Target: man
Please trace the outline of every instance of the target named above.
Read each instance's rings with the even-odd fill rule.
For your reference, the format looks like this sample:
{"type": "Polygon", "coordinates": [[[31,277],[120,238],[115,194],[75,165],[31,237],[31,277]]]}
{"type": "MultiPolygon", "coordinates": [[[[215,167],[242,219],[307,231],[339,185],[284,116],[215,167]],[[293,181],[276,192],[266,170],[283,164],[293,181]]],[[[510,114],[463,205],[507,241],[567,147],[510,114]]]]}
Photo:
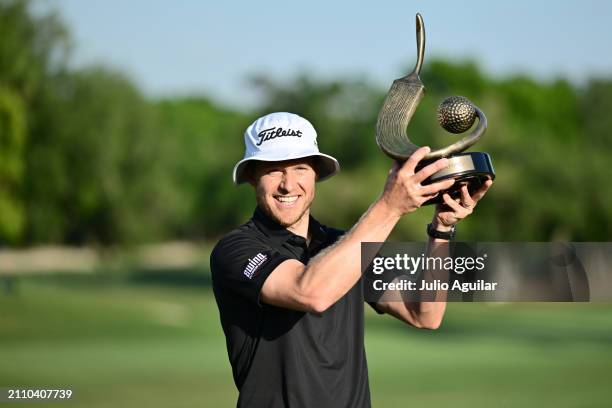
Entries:
{"type": "MultiPolygon", "coordinates": [[[[235,382],[239,392],[238,407],[370,407],[370,398],[363,335],[364,298],[360,267],[361,242],[384,242],[401,217],[418,209],[424,202],[452,185],[453,181],[442,181],[426,186],[419,184],[430,175],[447,165],[447,159],[440,159],[415,173],[415,167],[430,149],[420,148],[404,164],[394,163],[382,193],[347,234],[320,224],[309,213],[315,194],[315,183],[329,178],[339,170],[338,161],[318,151],[315,128],[306,119],[294,114],[280,112],[258,118],[245,132],[246,156],[235,166],[233,177],[236,184],[247,182],[255,188],[257,206],[251,220],[228,234],[216,246],[211,255],[213,286],[235,382]]],[[[472,198],[465,187],[457,202],[444,193],[444,205],[438,205],[429,228],[430,242],[446,242],[443,238],[450,238],[457,222],[469,215],[493,182],[489,181],[472,198]]],[[[445,302],[404,303],[400,302],[380,302],[369,304],[379,313],[388,313],[415,327],[433,329],[439,326],[445,310],[445,302]]]]}

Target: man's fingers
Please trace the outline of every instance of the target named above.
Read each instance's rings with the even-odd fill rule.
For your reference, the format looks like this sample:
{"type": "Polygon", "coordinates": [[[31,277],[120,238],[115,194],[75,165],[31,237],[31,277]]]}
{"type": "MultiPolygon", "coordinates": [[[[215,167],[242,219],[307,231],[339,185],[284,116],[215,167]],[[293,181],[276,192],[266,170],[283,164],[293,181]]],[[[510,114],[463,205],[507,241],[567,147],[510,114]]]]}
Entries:
{"type": "Polygon", "coordinates": [[[420,183],[436,172],[443,169],[448,166],[448,159],[442,158],[428,165],[416,173],[414,178],[416,182],[420,183]]]}
{"type": "Polygon", "coordinates": [[[454,184],[455,180],[453,179],[445,180],[421,187],[420,191],[422,195],[428,196],[429,195],[433,195],[437,193],[445,190],[449,188],[454,184]]]}
{"type": "Polygon", "coordinates": [[[478,201],[483,197],[491,186],[492,186],[493,182],[490,178],[472,195],[473,200],[478,201]]]}
{"type": "Polygon", "coordinates": [[[461,188],[461,205],[465,208],[471,209],[476,205],[476,201],[473,200],[469,193],[467,185],[464,184],[461,188]]]}
{"type": "Polygon", "coordinates": [[[427,145],[416,150],[408,159],[405,163],[403,167],[406,171],[410,172],[410,174],[414,174],[414,171],[419,162],[423,159],[424,156],[430,152],[430,149],[427,145]]]}
{"type": "Polygon", "coordinates": [[[449,194],[445,193],[442,197],[445,204],[457,213],[462,213],[466,211],[467,210],[463,207],[456,201],[451,198],[449,194]]]}

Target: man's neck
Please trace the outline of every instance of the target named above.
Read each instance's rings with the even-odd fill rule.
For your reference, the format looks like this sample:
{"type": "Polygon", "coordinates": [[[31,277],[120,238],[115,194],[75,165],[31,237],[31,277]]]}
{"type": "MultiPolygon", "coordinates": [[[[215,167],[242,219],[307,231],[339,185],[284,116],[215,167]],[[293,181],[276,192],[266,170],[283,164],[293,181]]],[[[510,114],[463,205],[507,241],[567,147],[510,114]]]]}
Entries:
{"type": "Polygon", "coordinates": [[[287,227],[287,231],[288,230],[296,235],[304,237],[309,242],[309,219],[310,221],[309,213],[308,209],[303,215],[297,222],[292,225],[287,227]]]}

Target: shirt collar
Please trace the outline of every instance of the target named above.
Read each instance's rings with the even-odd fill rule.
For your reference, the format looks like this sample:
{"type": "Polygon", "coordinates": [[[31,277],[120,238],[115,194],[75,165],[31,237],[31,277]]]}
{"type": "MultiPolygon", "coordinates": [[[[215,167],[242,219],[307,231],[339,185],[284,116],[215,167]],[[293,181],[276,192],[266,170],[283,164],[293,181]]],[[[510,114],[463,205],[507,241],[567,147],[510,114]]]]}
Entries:
{"type": "MultiPolygon", "coordinates": [[[[286,228],[282,226],[272,219],[257,205],[252,218],[256,226],[266,235],[279,245],[281,245],[288,241],[289,241],[294,245],[300,245],[300,242],[305,242],[304,238],[293,233],[286,228]]],[[[309,231],[311,239],[310,247],[317,247],[326,241],[327,235],[324,228],[311,214],[309,217],[309,231]]]]}

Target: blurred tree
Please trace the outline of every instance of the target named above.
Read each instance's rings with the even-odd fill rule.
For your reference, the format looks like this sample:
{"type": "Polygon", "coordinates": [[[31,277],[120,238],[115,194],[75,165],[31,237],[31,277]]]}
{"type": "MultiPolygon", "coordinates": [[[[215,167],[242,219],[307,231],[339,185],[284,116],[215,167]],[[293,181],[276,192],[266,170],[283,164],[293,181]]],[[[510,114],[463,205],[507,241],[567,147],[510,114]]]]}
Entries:
{"type": "Polygon", "coordinates": [[[577,144],[575,154],[581,158],[579,166],[584,170],[573,176],[580,179],[580,184],[585,191],[581,191],[584,199],[590,206],[586,215],[583,227],[580,231],[581,240],[592,240],[594,235],[600,240],[609,241],[612,235],[612,187],[609,180],[610,170],[610,157],[612,153],[612,114],[612,78],[597,78],[589,81],[584,92],[580,96],[580,124],[583,130],[577,144]]]}
{"type": "Polygon", "coordinates": [[[444,95],[449,96],[458,94],[476,100],[489,89],[490,82],[480,70],[475,62],[470,60],[455,62],[434,58],[430,61],[428,61],[421,75],[422,81],[425,84],[427,91],[436,95],[444,95]]]}
{"type": "Polygon", "coordinates": [[[56,14],[50,13],[40,16],[34,16],[29,9],[29,1],[23,0],[0,0],[0,78],[3,84],[12,88],[29,103],[35,99],[39,93],[41,87],[50,77],[64,69],[69,49],[69,37],[67,29],[56,14]]]}
{"type": "Polygon", "coordinates": [[[204,98],[184,98],[160,101],[156,105],[159,118],[160,131],[166,141],[165,158],[173,185],[179,186],[178,190],[180,207],[171,233],[177,236],[193,238],[206,238],[220,234],[230,225],[237,225],[249,217],[253,209],[251,189],[244,186],[237,188],[233,185],[231,177],[234,164],[243,157],[243,132],[253,119],[251,115],[218,106],[204,98]]]}
{"type": "Polygon", "coordinates": [[[172,207],[165,194],[169,187],[162,167],[163,141],[156,129],[154,112],[130,81],[119,73],[98,67],[75,72],[68,76],[48,83],[45,99],[38,112],[38,120],[28,145],[27,189],[29,228],[29,239],[38,242],[101,243],[126,242],[159,238],[163,233],[167,215],[172,207]]]}
{"type": "Polygon", "coordinates": [[[0,237],[11,243],[18,242],[22,235],[24,228],[24,215],[23,204],[19,192],[23,180],[24,158],[23,149],[26,137],[26,113],[22,98],[8,87],[0,86],[0,220],[0,237]]]}
{"type": "Polygon", "coordinates": [[[610,112],[612,105],[612,79],[592,79],[587,85],[585,90],[581,95],[580,102],[581,124],[584,128],[586,139],[584,144],[606,149],[612,149],[612,138],[610,134],[612,127],[612,116],[610,112]]]}
{"type": "Polygon", "coordinates": [[[21,0],[0,0],[0,241],[5,240],[10,243],[16,243],[22,241],[25,231],[25,200],[22,193],[26,158],[25,154],[29,131],[36,116],[36,108],[40,100],[41,90],[45,85],[47,80],[62,70],[64,58],[68,49],[68,39],[66,30],[55,14],[33,17],[29,10],[29,2],[21,0]]]}

